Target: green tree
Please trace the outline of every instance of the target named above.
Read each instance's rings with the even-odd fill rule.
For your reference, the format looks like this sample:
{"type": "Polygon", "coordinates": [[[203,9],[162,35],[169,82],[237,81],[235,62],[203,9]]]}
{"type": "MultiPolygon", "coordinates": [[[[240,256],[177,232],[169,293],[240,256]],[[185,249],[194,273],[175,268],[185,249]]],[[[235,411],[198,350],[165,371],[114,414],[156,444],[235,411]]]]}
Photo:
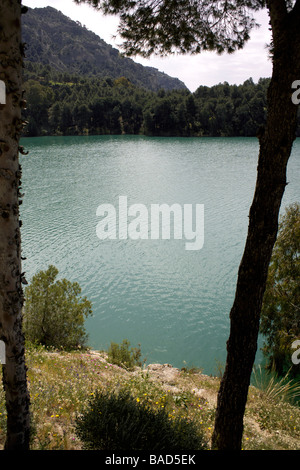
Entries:
{"type": "Polygon", "coordinates": [[[68,103],[63,103],[62,106],[60,120],[60,124],[59,126],[63,133],[68,134],[73,133],[72,131],[74,126],[74,122],[71,107],[68,103]]]}
{"type": "Polygon", "coordinates": [[[56,280],[58,271],[56,267],[50,265],[46,271],[41,271],[33,276],[31,284],[25,288],[24,323],[24,329],[26,340],[32,342],[59,349],[70,350],[85,346],[87,336],[85,332],[84,323],[86,317],[92,313],[92,307],[90,302],[85,297],[81,297],[81,288],[77,282],[72,283],[66,279],[56,280]]]}
{"type": "Polygon", "coordinates": [[[56,101],[49,109],[48,114],[48,118],[49,122],[50,130],[52,134],[55,134],[60,131],[60,129],[59,125],[61,121],[61,107],[60,103],[56,101]]]}
{"type": "Polygon", "coordinates": [[[300,373],[299,366],[292,364],[291,357],[293,353],[292,344],[295,340],[300,339],[300,207],[299,203],[295,203],[287,208],[280,224],[278,236],[273,252],[269,269],[267,282],[262,311],[260,329],[266,339],[263,350],[268,359],[268,369],[274,369],[277,374],[283,376],[290,370],[294,376],[300,373]]]}
{"type": "MultiPolygon", "coordinates": [[[[34,126],[38,125],[40,135],[44,130],[48,130],[49,125],[48,118],[48,109],[52,102],[53,102],[54,96],[52,89],[48,87],[42,85],[38,82],[33,80],[26,81],[26,98],[28,103],[26,112],[25,116],[29,115],[33,118],[35,123],[34,126]]],[[[35,133],[31,133],[32,136],[36,135],[35,133]]],[[[29,123],[30,125],[30,118],[29,123]]]]}
{"type": "Polygon", "coordinates": [[[74,107],[73,114],[73,118],[75,123],[78,128],[79,133],[83,133],[85,130],[89,128],[90,122],[91,111],[85,103],[80,104],[76,103],[74,107]]]}
{"type": "Polygon", "coordinates": [[[220,386],[212,444],[214,449],[240,450],[243,430],[243,420],[251,374],[257,349],[260,315],[272,251],[277,236],[279,211],[286,184],[286,168],[296,135],[297,119],[297,107],[291,100],[293,82],[300,78],[300,0],[231,0],[224,2],[208,2],[204,0],[163,0],[159,2],[155,0],[74,0],[78,3],[85,1],[109,14],[118,14],[120,19],[119,33],[124,40],[123,46],[128,55],[140,54],[147,57],[154,53],[164,55],[176,52],[183,53],[199,53],[206,50],[231,53],[243,47],[256,23],[252,13],[266,7],[268,11],[273,41],[271,47],[273,70],[267,98],[267,120],[258,135],[260,145],[255,192],[249,215],[249,224],[245,248],[239,268],[235,298],[230,314],[230,334],[227,344],[227,359],[224,374],[220,386]]]}

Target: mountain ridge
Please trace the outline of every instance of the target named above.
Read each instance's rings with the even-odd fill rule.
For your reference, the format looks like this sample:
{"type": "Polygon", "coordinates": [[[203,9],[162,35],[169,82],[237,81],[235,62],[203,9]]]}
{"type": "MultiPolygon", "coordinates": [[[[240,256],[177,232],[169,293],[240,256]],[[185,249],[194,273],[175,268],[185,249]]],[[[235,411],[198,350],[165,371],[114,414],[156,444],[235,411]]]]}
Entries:
{"type": "Polygon", "coordinates": [[[136,85],[154,91],[161,89],[170,90],[187,90],[186,85],[177,78],[171,77],[155,68],[141,65],[129,58],[123,57],[117,49],[107,43],[93,32],[89,30],[79,22],[74,21],[55,8],[49,6],[44,8],[29,8],[26,14],[22,18],[22,38],[26,45],[26,61],[47,65],[60,72],[65,72],[88,76],[108,77],[115,79],[123,76],[136,85]]]}

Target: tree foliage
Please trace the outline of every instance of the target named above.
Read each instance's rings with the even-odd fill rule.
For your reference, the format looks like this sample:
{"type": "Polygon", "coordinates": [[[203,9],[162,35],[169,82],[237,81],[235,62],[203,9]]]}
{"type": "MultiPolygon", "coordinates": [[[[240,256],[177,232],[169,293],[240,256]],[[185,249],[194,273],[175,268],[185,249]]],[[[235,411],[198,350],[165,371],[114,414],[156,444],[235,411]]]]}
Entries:
{"type": "Polygon", "coordinates": [[[213,50],[219,53],[226,52],[231,53],[241,48],[249,38],[250,31],[257,25],[253,17],[252,10],[258,10],[264,5],[264,1],[257,0],[221,1],[193,0],[189,1],[183,0],[110,0],[74,0],[78,3],[89,3],[100,8],[107,14],[119,14],[120,22],[118,32],[124,41],[122,45],[128,56],[137,54],[147,57],[154,54],[164,55],[174,53],[197,53],[208,50],[213,50]]]}
{"type": "Polygon", "coordinates": [[[270,80],[262,77],[256,84],[251,78],[240,85],[230,85],[226,82],[211,87],[201,86],[193,93],[186,90],[167,91],[163,89],[155,92],[136,86],[123,76],[117,79],[94,77],[87,77],[55,71],[47,66],[28,64],[25,73],[25,84],[28,101],[27,109],[23,113],[28,124],[23,135],[29,136],[60,135],[140,134],[154,136],[256,136],[258,129],[266,122],[267,90],[270,80]]]}
{"type": "Polygon", "coordinates": [[[57,280],[58,270],[55,266],[50,265],[46,271],[40,271],[33,277],[30,285],[25,288],[24,323],[25,340],[53,348],[70,350],[85,346],[87,336],[85,332],[84,324],[85,318],[93,313],[91,303],[85,297],[81,297],[81,288],[77,282],[71,282],[65,279],[57,280]]]}
{"type": "Polygon", "coordinates": [[[268,367],[275,370],[278,374],[283,376],[290,368],[293,375],[299,374],[298,367],[292,364],[291,357],[293,353],[292,346],[293,341],[300,339],[300,204],[296,203],[286,208],[285,214],[282,218],[276,243],[273,252],[270,265],[261,318],[260,330],[266,339],[263,351],[268,359],[268,367]]]}

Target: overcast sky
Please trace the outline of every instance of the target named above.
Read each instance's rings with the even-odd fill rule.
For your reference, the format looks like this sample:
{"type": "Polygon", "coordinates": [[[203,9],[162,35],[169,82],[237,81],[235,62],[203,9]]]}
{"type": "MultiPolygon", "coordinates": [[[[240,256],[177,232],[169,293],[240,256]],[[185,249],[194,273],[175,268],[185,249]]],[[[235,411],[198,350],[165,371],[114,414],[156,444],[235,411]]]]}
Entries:
{"type": "MultiPolygon", "coordinates": [[[[225,54],[220,56],[215,53],[209,52],[202,53],[196,56],[182,55],[171,56],[166,58],[161,58],[154,56],[149,59],[137,57],[133,58],[136,62],[155,67],[169,75],[181,79],[193,93],[200,85],[211,86],[226,81],[230,84],[241,84],[251,76],[256,83],[260,77],[271,77],[271,63],[266,46],[270,41],[270,35],[267,12],[265,10],[256,15],[257,22],[261,24],[261,27],[252,31],[251,38],[244,49],[231,55],[225,54]]],[[[112,36],[116,34],[118,19],[112,16],[103,16],[88,5],[77,5],[71,0],[23,0],[22,3],[32,8],[52,6],[73,20],[78,21],[99,36],[106,42],[115,47],[120,43],[120,39],[115,41],[112,36]]]]}

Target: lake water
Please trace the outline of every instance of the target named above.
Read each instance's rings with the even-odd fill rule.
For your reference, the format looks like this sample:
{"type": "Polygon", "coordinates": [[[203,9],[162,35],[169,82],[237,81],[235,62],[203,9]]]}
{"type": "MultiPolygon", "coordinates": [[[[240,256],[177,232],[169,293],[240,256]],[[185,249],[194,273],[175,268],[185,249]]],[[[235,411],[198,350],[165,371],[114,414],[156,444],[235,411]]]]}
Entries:
{"type": "MultiPolygon", "coordinates": [[[[21,207],[22,227],[23,266],[28,281],[39,270],[54,264],[59,270],[60,277],[79,282],[83,294],[93,303],[93,316],[86,321],[86,329],[89,335],[89,345],[96,349],[107,349],[111,341],[120,343],[126,337],[134,347],[141,343],[142,355],[150,362],[170,363],[175,367],[192,366],[201,367],[206,374],[216,374],[220,365],[224,365],[226,357],[226,343],[229,333],[229,313],[233,302],[238,268],[243,251],[247,230],[249,209],[255,187],[258,146],[256,138],[149,138],[141,136],[82,136],[78,137],[56,137],[26,138],[21,141],[30,154],[22,157],[24,201],[21,207]],[[139,203],[149,208],[153,204],[204,204],[204,244],[202,249],[191,251],[185,250],[185,240],[176,239],[100,240],[95,231],[100,218],[95,214],[99,204],[110,203],[118,209],[119,196],[127,196],[128,205],[139,203]]],[[[300,200],[300,141],[296,140],[288,168],[288,183],[281,210],[288,204],[300,200]]],[[[261,353],[257,352],[257,361],[261,361],[261,353]]]]}

